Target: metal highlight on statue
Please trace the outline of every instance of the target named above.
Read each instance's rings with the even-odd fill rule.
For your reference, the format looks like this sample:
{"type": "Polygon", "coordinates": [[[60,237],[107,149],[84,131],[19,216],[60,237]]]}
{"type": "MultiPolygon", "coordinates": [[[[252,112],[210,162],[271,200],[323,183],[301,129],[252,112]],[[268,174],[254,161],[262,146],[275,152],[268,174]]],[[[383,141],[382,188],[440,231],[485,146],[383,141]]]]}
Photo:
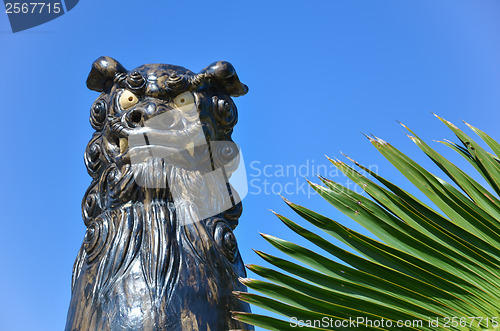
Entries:
{"type": "Polygon", "coordinates": [[[92,180],[82,202],[83,217],[87,230],[73,269],[72,296],[65,330],[234,330],[254,330],[249,326],[231,318],[231,311],[250,311],[248,304],[238,300],[231,292],[247,290],[238,280],[245,272],[233,232],[242,210],[240,198],[229,180],[238,166],[240,155],[238,148],[231,140],[232,130],[237,121],[237,109],[231,98],[245,94],[248,89],[239,79],[232,65],[226,62],[216,62],[196,74],[182,67],[162,64],[146,64],[129,72],[113,58],[101,57],[94,62],[87,80],[88,88],[101,93],[91,108],[90,122],[95,131],[85,151],[85,163],[92,180]]]}

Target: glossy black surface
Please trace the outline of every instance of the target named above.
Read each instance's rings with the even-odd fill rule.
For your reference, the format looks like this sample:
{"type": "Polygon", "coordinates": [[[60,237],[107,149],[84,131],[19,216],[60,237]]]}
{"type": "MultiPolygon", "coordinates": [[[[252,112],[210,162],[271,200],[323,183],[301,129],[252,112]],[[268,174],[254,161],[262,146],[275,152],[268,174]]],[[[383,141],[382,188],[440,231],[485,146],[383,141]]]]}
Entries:
{"type": "Polygon", "coordinates": [[[92,180],[82,203],[82,212],[87,231],[73,268],[72,295],[65,330],[254,330],[250,327],[232,319],[229,311],[250,311],[249,306],[235,298],[231,291],[246,291],[237,278],[246,276],[233,232],[242,210],[237,194],[226,181],[232,170],[228,166],[238,153],[231,139],[232,130],[237,120],[237,109],[231,98],[245,94],[248,88],[240,82],[232,65],[226,62],[214,63],[197,74],[178,66],[159,64],[148,64],[129,71],[111,57],[100,57],[93,64],[86,83],[90,89],[101,93],[91,108],[90,122],[95,131],[86,149],[84,160],[92,180]],[[149,157],[138,160],[141,148],[153,149],[149,141],[151,137],[165,139],[177,152],[170,158],[149,157]],[[225,181],[207,179],[203,169],[218,169],[216,163],[228,153],[230,161],[221,162],[226,166],[225,181]],[[183,135],[188,128],[198,128],[206,144],[186,142],[183,135]],[[189,119],[181,103],[192,97],[195,116],[189,119]],[[232,205],[227,210],[220,201],[223,192],[228,192],[232,205]],[[132,136],[147,137],[145,146],[133,146],[132,136]],[[153,120],[163,114],[164,127],[159,129],[153,120]],[[199,192],[189,181],[201,182],[199,192]],[[216,155],[218,146],[222,146],[222,157],[216,155]]]}

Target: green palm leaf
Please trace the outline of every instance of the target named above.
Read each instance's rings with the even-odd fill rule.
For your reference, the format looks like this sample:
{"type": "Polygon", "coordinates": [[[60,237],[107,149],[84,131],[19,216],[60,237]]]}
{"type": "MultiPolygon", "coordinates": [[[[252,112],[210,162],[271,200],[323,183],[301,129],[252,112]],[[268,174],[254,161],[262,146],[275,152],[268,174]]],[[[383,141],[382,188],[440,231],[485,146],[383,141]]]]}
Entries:
{"type": "Polygon", "coordinates": [[[495,330],[499,324],[500,306],[500,200],[492,192],[500,195],[500,145],[484,132],[466,123],[491,149],[494,154],[487,151],[450,122],[438,117],[457,136],[461,144],[441,142],[457,152],[473,165],[491,188],[484,188],[472,177],[433,149],[408,128],[410,139],[450,178],[448,182],[429,172],[388,143],[377,137],[367,137],[376,149],[388,160],[440,210],[435,210],[401,188],[349,158],[358,167],[374,179],[368,178],[351,166],[338,160],[329,160],[367,194],[362,195],[328,179],[320,177],[321,184],[308,182],[319,195],[335,207],[370,231],[377,239],[364,235],[320,214],[284,199],[287,205],[304,219],[328,235],[322,236],[310,231],[282,215],[275,214],[287,227],[318,248],[316,252],[297,244],[268,235],[262,235],[273,246],[291,258],[287,260],[259,251],[255,252],[273,267],[249,265],[249,269],[266,280],[241,279],[244,284],[262,294],[235,293],[240,299],[283,316],[283,319],[253,314],[234,312],[234,318],[271,330],[333,330],[350,329],[354,327],[385,330],[413,329],[424,330],[495,330]],[[352,253],[332,243],[332,236],[359,254],[352,253]],[[344,262],[340,263],[328,257],[328,253],[344,262]],[[326,254],[317,253],[321,248],[326,254]]]}

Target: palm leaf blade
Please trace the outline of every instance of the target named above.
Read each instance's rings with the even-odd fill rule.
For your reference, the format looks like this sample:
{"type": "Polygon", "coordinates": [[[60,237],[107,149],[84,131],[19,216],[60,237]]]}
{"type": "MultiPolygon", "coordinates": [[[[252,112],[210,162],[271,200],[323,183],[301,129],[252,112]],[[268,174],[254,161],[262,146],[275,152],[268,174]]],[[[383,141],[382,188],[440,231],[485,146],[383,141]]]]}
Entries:
{"type": "MultiPolygon", "coordinates": [[[[470,175],[428,145],[410,129],[403,125],[411,134],[410,138],[439,168],[451,181],[453,185],[431,173],[388,143],[377,137],[368,137],[374,147],[440,210],[435,210],[398,186],[351,159],[357,166],[375,179],[377,183],[340,160],[329,160],[368,195],[360,194],[326,178],[320,177],[321,184],[307,182],[320,196],[341,212],[368,230],[373,236],[367,236],[327,217],[285,199],[286,204],[304,220],[325,234],[320,235],[281,215],[275,214],[286,226],[322,252],[317,252],[283,239],[268,235],[262,235],[272,246],[298,262],[277,257],[260,251],[255,252],[273,267],[248,265],[249,270],[270,282],[247,279],[241,280],[245,285],[265,295],[238,293],[240,299],[287,317],[289,321],[251,314],[235,313],[236,319],[272,330],[293,330],[290,320],[295,316],[318,322],[323,317],[338,321],[365,318],[364,327],[374,329],[400,329],[386,325],[371,325],[370,320],[384,320],[388,322],[417,321],[409,328],[429,330],[444,329],[463,330],[493,330],[498,326],[496,318],[500,313],[500,199],[480,184],[470,175]],[[429,325],[430,318],[439,320],[439,325],[429,325]],[[451,323],[451,316],[463,322],[451,323]],[[346,245],[348,249],[339,247],[336,241],[346,245]],[[342,261],[337,262],[328,255],[342,261]]],[[[500,145],[486,133],[466,123],[497,155],[490,154],[454,125],[438,117],[458,138],[463,146],[449,142],[441,142],[453,149],[470,162],[496,193],[500,194],[500,145]]],[[[310,324],[309,329],[344,329],[338,326],[310,324]]]]}

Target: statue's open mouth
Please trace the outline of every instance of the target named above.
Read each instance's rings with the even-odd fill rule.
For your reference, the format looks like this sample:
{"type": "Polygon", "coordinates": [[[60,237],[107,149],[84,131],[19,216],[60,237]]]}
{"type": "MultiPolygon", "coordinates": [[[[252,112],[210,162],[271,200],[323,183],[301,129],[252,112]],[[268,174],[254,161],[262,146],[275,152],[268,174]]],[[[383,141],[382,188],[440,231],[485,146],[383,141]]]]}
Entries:
{"type": "Polygon", "coordinates": [[[150,158],[163,158],[167,163],[174,164],[178,163],[180,158],[184,161],[190,162],[194,161],[192,156],[187,149],[178,149],[180,148],[165,145],[151,144],[144,144],[146,145],[141,145],[130,147],[125,151],[129,156],[132,163],[142,163],[150,158]]]}
{"type": "Polygon", "coordinates": [[[150,121],[151,126],[144,126],[133,128],[124,127],[122,123],[117,123],[110,127],[115,136],[114,145],[117,147],[115,156],[118,163],[128,163],[135,164],[142,163],[151,158],[163,158],[167,163],[177,165],[189,169],[201,161],[202,163],[208,158],[208,147],[204,133],[199,121],[192,123],[186,123],[182,129],[176,130],[154,127],[158,125],[154,121],[150,121]]]}
{"type": "Polygon", "coordinates": [[[185,144],[185,148],[180,148],[176,146],[172,146],[168,144],[159,144],[157,141],[153,144],[149,143],[146,135],[144,144],[136,144],[131,146],[128,138],[119,138],[120,155],[124,155],[128,153],[132,155],[135,154],[141,154],[146,152],[154,155],[159,154],[164,155],[168,155],[176,153],[187,154],[193,157],[195,148],[194,142],[190,142],[185,144]]]}
{"type": "Polygon", "coordinates": [[[125,163],[136,164],[146,163],[151,159],[163,159],[163,162],[186,169],[202,171],[203,172],[212,171],[210,153],[209,149],[204,136],[198,137],[195,141],[193,138],[189,139],[185,136],[176,134],[178,132],[150,130],[146,134],[142,128],[125,138],[119,138],[119,154],[116,159],[125,163]]]}

